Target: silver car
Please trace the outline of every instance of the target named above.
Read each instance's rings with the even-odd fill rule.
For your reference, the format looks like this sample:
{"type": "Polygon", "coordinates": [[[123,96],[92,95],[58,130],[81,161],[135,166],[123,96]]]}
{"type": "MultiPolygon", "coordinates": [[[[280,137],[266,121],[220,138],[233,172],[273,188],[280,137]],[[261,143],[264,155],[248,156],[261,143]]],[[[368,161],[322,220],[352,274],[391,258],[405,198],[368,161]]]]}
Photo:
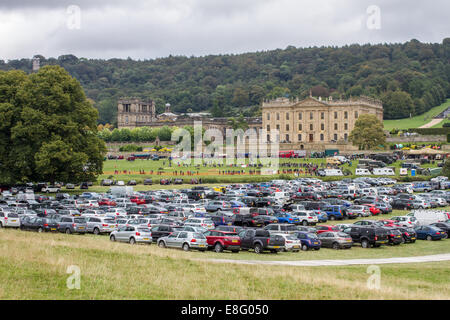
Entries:
{"type": "Polygon", "coordinates": [[[201,251],[206,251],[208,247],[207,240],[205,236],[201,233],[190,232],[186,231],[178,231],[174,232],[167,236],[159,238],[157,243],[160,248],[167,248],[165,247],[174,248],[180,248],[185,251],[189,251],[191,249],[197,249],[201,251]]]}
{"type": "Polygon", "coordinates": [[[124,226],[110,233],[110,240],[114,242],[114,241],[127,242],[131,244],[142,243],[152,244],[152,237],[150,229],[148,228],[136,226],[124,226]]]}
{"type": "Polygon", "coordinates": [[[90,217],[88,218],[87,219],[87,232],[96,234],[97,235],[103,233],[110,233],[116,229],[116,223],[114,219],[102,217],[90,217]]]}
{"type": "Polygon", "coordinates": [[[18,214],[13,212],[5,211],[1,212],[0,213],[0,228],[6,227],[19,228],[20,226],[20,219],[18,214]]]}

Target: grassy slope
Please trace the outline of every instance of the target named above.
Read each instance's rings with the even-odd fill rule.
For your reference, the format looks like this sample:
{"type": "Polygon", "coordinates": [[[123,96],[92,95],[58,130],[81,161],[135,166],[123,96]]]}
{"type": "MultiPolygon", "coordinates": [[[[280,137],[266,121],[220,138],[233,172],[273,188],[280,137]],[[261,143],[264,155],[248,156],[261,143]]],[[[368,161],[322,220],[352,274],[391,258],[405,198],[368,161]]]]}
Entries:
{"type": "Polygon", "coordinates": [[[400,265],[381,265],[381,290],[371,290],[367,288],[368,273],[367,266],[298,268],[294,267],[234,265],[199,262],[186,259],[190,255],[177,250],[161,249],[155,246],[134,246],[109,242],[106,237],[97,237],[69,236],[62,234],[40,234],[10,230],[0,230],[0,237],[0,299],[334,299],[341,296],[351,299],[450,299],[450,291],[447,281],[450,262],[400,265]],[[66,285],[67,275],[66,270],[69,265],[78,265],[81,270],[81,290],[67,290],[66,285]]]}
{"type": "MultiPolygon", "coordinates": [[[[432,120],[432,118],[436,116],[445,110],[450,106],[450,99],[439,106],[435,107],[423,114],[410,118],[401,119],[397,120],[383,120],[384,125],[384,129],[389,131],[396,128],[401,129],[417,128],[421,126],[426,124],[432,120]]],[[[445,121],[440,124],[435,127],[442,127],[442,125],[445,121]]]]}

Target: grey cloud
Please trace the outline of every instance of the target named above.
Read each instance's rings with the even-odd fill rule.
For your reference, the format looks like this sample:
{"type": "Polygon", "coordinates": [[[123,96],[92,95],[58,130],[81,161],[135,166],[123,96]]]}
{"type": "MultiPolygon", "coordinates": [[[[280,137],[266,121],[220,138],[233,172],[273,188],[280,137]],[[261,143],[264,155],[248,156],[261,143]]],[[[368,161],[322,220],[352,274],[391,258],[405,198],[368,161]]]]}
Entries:
{"type": "Polygon", "coordinates": [[[447,16],[450,6],[448,0],[437,0],[431,5],[418,0],[404,1],[382,0],[375,1],[363,0],[306,0],[145,0],[130,1],[108,0],[39,1],[39,6],[33,1],[1,1],[0,16],[8,18],[10,12],[24,15],[26,24],[21,25],[10,19],[0,23],[0,56],[9,58],[28,57],[38,53],[48,57],[71,53],[80,57],[107,58],[118,57],[147,58],[162,57],[170,54],[199,55],[226,53],[236,53],[284,48],[290,45],[301,47],[358,43],[402,42],[415,38],[425,42],[439,42],[448,35],[450,24],[447,16]],[[82,11],[81,30],[70,30],[65,27],[66,12],[61,9],[70,4],[79,5],[82,11]],[[367,15],[366,10],[369,5],[378,5],[381,10],[381,30],[369,30],[366,26],[367,15]],[[5,37],[2,33],[2,26],[13,33],[5,37]],[[39,36],[33,35],[38,30],[39,36]]]}

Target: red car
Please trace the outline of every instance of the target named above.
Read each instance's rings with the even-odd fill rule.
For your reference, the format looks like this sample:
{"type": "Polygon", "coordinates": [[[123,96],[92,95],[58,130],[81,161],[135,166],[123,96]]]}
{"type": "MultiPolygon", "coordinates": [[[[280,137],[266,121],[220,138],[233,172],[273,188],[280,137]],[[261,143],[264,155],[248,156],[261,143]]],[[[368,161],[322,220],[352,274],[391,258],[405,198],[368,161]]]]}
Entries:
{"type": "Polygon", "coordinates": [[[137,196],[132,196],[130,199],[130,201],[137,204],[137,205],[146,204],[146,200],[137,196]]]}
{"type": "Polygon", "coordinates": [[[384,219],[386,220],[381,220],[379,221],[385,225],[383,226],[390,227],[395,227],[400,225],[396,224],[396,221],[392,220],[384,219]]]}
{"type": "Polygon", "coordinates": [[[99,206],[104,206],[102,205],[109,206],[115,206],[117,205],[116,202],[110,199],[104,198],[106,199],[102,199],[98,201],[99,206]]]}
{"type": "Polygon", "coordinates": [[[377,208],[374,204],[365,204],[365,206],[369,208],[369,212],[370,211],[372,215],[377,215],[381,213],[381,210],[377,208]]]}
{"type": "Polygon", "coordinates": [[[210,230],[204,233],[207,240],[208,246],[210,248],[214,248],[214,252],[221,252],[224,250],[230,250],[233,252],[239,252],[240,250],[241,242],[240,238],[236,233],[232,233],[223,231],[215,230],[210,230]]]}
{"type": "Polygon", "coordinates": [[[340,232],[339,228],[335,226],[332,226],[323,225],[319,226],[316,226],[317,231],[317,235],[318,234],[326,232],[340,232]]]}

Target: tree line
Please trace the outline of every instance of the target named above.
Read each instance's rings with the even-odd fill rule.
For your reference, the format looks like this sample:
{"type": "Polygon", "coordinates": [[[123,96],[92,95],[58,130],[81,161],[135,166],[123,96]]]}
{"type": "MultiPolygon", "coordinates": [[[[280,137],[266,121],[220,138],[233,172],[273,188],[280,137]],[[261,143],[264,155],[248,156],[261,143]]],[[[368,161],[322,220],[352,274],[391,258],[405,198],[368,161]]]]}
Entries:
{"type": "MultiPolygon", "coordinates": [[[[355,44],[338,47],[320,47],[298,48],[292,46],[282,49],[241,54],[213,55],[198,57],[174,56],[150,60],[112,59],[107,60],[79,58],[73,55],[64,55],[57,58],[46,58],[40,55],[41,65],[58,65],[63,67],[74,77],[78,79],[99,112],[99,123],[116,123],[117,99],[122,96],[138,96],[156,101],[157,112],[163,112],[165,103],[170,103],[174,112],[182,113],[189,112],[209,111],[218,117],[234,116],[240,114],[244,116],[258,116],[261,112],[259,106],[263,100],[282,96],[303,98],[308,96],[311,88],[313,96],[331,96],[335,99],[363,95],[381,99],[385,107],[384,119],[397,119],[421,114],[443,102],[450,94],[450,37],[439,43],[422,43],[414,39],[405,43],[389,44],[355,44]]],[[[32,65],[31,59],[0,61],[0,70],[20,69],[30,73],[32,65]]]]}

